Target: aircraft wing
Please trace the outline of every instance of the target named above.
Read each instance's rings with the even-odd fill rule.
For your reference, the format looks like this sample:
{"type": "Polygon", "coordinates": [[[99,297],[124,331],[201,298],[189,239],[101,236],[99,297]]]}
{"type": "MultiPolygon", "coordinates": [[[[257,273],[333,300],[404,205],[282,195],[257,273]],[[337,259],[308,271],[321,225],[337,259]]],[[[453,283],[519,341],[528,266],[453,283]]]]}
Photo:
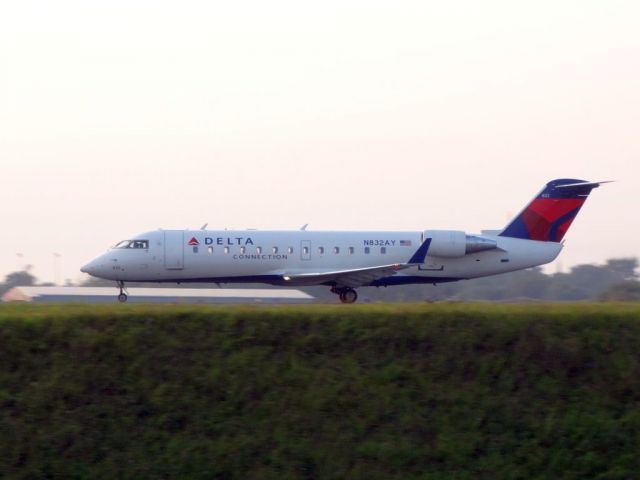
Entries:
{"type": "Polygon", "coordinates": [[[414,266],[411,264],[392,264],[387,265],[355,269],[343,270],[328,272],[289,274],[282,275],[285,281],[298,284],[318,284],[322,283],[335,282],[337,286],[354,288],[367,285],[376,280],[385,277],[393,275],[400,270],[414,266]]]}

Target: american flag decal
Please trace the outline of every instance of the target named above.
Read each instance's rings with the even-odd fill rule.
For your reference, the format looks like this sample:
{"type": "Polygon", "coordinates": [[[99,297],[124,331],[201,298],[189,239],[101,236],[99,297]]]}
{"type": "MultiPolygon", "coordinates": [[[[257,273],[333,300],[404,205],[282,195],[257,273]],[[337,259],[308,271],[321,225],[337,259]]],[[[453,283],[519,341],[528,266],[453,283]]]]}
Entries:
{"type": "Polygon", "coordinates": [[[400,240],[399,244],[401,245],[399,246],[411,246],[412,244],[411,240],[400,240]]]}

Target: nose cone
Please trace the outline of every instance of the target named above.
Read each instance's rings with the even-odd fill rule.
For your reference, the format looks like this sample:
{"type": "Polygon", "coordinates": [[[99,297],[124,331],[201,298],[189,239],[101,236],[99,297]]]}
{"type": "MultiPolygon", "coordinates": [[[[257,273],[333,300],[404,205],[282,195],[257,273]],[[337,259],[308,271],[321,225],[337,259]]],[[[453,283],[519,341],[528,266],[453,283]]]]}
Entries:
{"type": "Polygon", "coordinates": [[[103,263],[101,258],[93,260],[85,265],[81,268],[81,272],[89,274],[89,275],[98,277],[103,269],[102,266],[103,263]]]}
{"type": "Polygon", "coordinates": [[[95,262],[91,261],[93,262],[90,262],[81,267],[81,272],[91,275],[95,270],[94,271],[95,268],[93,264],[95,262]]]}

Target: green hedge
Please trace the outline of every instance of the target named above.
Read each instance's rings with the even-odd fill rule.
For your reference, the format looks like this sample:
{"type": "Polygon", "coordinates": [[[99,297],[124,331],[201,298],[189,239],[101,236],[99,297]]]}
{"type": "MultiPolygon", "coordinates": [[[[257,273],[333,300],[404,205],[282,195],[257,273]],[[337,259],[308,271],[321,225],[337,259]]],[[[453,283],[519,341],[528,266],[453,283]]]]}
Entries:
{"type": "Polygon", "coordinates": [[[453,305],[246,307],[42,306],[0,307],[0,478],[74,478],[367,479],[640,479],[640,307],[631,305],[501,306],[453,305]]]}

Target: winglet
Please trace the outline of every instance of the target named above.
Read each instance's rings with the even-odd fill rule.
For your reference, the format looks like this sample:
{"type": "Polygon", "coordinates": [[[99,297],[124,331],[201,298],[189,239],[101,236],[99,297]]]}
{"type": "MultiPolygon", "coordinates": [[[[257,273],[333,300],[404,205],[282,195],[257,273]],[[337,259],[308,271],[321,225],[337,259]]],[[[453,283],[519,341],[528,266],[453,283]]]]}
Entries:
{"type": "Polygon", "coordinates": [[[408,263],[411,264],[420,264],[424,263],[427,254],[432,240],[431,238],[427,238],[414,254],[411,258],[408,263]]]}

